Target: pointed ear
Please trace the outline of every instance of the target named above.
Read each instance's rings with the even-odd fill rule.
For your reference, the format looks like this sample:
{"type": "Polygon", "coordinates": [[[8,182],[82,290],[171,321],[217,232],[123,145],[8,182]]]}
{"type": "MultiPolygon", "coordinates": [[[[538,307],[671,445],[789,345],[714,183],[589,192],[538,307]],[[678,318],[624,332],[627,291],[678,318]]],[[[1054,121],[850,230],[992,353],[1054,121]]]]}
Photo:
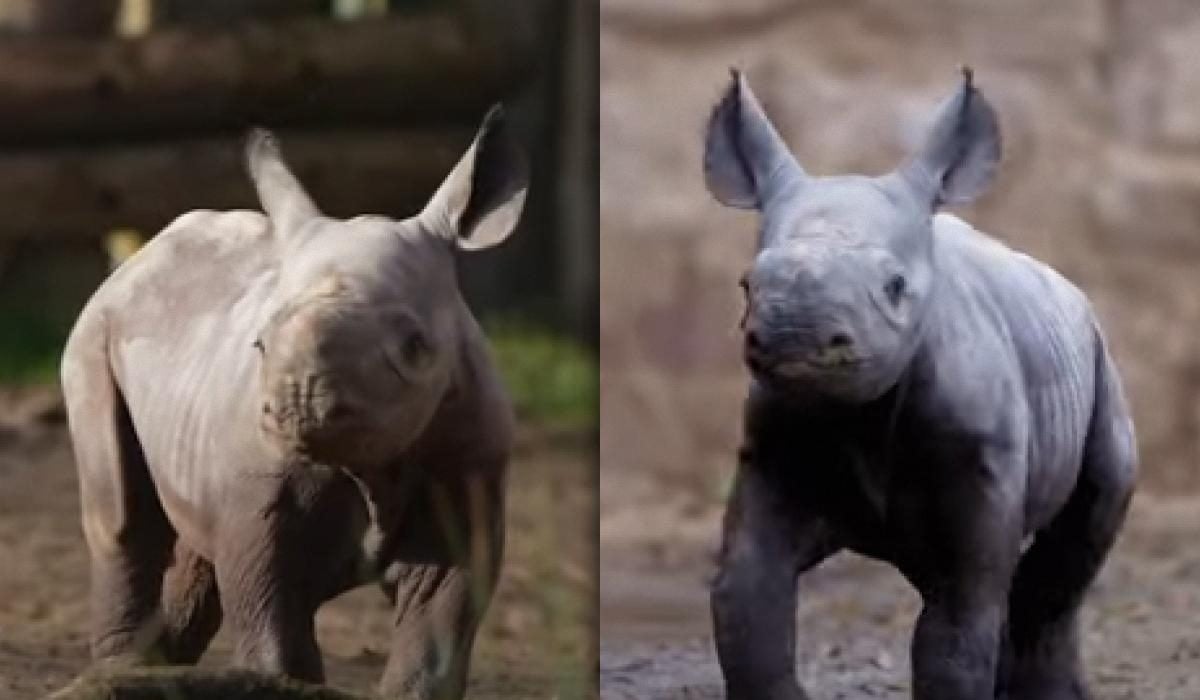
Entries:
{"type": "Polygon", "coordinates": [[[419,217],[432,231],[454,241],[461,249],[474,250],[490,247],[503,241],[514,229],[522,211],[528,184],[528,166],[522,150],[510,132],[502,106],[496,105],[488,112],[472,144],[435,193],[419,217]]]}
{"type": "Polygon", "coordinates": [[[804,177],[804,172],[772,125],[742,74],[737,69],[731,69],[731,81],[723,97],[712,112],[707,126],[704,159],[705,182],[710,193],[721,203],[731,207],[748,209],[761,208],[777,187],[789,178],[804,177]]]}
{"type": "Polygon", "coordinates": [[[257,127],[248,134],[245,150],[248,171],[256,189],[262,208],[272,223],[277,234],[285,236],[310,219],[321,216],[320,212],[283,160],[277,140],[273,133],[257,127]]]}
{"type": "Polygon", "coordinates": [[[901,173],[919,191],[928,195],[932,207],[970,202],[982,193],[991,182],[1001,157],[1001,142],[996,113],[974,84],[971,68],[963,67],[961,84],[956,92],[943,102],[936,112],[934,122],[922,147],[902,168],[901,173]]]}

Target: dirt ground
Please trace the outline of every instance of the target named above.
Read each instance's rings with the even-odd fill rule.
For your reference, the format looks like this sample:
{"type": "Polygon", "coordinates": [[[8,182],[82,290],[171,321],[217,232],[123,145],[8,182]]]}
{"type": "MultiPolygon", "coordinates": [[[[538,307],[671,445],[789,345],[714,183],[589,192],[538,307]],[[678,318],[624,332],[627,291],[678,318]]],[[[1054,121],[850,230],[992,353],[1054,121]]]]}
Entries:
{"type": "MultiPolygon", "coordinates": [[[[651,490],[643,477],[604,466],[601,479],[600,694],[603,700],[636,700],[722,698],[724,691],[711,640],[707,594],[720,517],[719,505],[686,495],[660,497],[657,504],[630,509],[618,495],[651,490]]],[[[1085,661],[1097,700],[1195,700],[1200,694],[1200,498],[1168,500],[1139,494],[1118,546],[1091,593],[1084,617],[1085,661]]],[[[886,565],[843,553],[801,579],[797,673],[814,700],[909,699],[908,643],[920,601],[899,574],[886,565]]]]}
{"type": "MultiPolygon", "coordinates": [[[[505,571],[476,646],[469,697],[481,700],[540,698],[582,698],[594,695],[593,635],[595,586],[591,581],[595,547],[594,476],[590,454],[590,436],[537,434],[522,437],[511,471],[505,571]]],[[[79,523],[79,506],[70,446],[52,399],[5,396],[0,391],[0,700],[37,698],[66,684],[86,667],[86,554],[79,523]]],[[[390,614],[382,593],[372,586],[353,591],[324,606],[317,617],[318,639],[323,650],[330,684],[351,691],[368,692],[379,678],[385,661],[390,614]]],[[[231,643],[222,631],[201,664],[215,667],[227,660],[231,643]]]]}

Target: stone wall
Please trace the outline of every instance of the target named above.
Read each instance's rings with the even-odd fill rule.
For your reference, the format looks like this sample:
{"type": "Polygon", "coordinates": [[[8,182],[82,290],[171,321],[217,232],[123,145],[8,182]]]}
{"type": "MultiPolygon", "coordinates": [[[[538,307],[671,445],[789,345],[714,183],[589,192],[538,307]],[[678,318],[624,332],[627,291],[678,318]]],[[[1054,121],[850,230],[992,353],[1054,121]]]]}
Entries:
{"type": "Polygon", "coordinates": [[[632,477],[620,499],[655,499],[670,491],[702,504],[716,500],[732,468],[743,378],[736,327],[742,299],[735,282],[753,253],[754,216],[717,206],[704,190],[700,168],[703,124],[733,65],[742,67],[806,169],[816,173],[883,172],[893,167],[920,133],[936,100],[954,87],[960,63],[975,67],[977,82],[999,110],[1006,154],[995,186],[976,205],[956,212],[1012,245],[1047,261],[1088,291],[1106,328],[1135,407],[1146,490],[1200,489],[1200,3],[1183,0],[1023,0],[795,1],[781,0],[603,0],[601,4],[601,263],[602,467],[606,475],[632,477]]]}

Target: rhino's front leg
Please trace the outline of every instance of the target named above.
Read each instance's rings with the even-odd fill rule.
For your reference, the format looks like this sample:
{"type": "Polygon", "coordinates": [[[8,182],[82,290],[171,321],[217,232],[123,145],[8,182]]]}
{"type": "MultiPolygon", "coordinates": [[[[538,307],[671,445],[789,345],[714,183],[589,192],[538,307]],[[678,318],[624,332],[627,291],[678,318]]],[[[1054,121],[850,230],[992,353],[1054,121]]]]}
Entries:
{"type": "Polygon", "coordinates": [[[1004,611],[1003,596],[992,599],[978,599],[973,595],[947,592],[927,599],[914,632],[912,648],[914,700],[966,700],[989,699],[993,697],[999,643],[1004,611]]]}
{"type": "Polygon", "coordinates": [[[322,602],[346,589],[357,547],[352,536],[355,511],[345,505],[358,502],[358,492],[353,482],[328,469],[310,466],[287,476],[239,482],[237,492],[228,494],[227,512],[219,536],[215,564],[221,606],[234,637],[234,664],[268,673],[285,674],[305,681],[320,682],[324,679],[322,662],[314,631],[314,614],[322,602]]]}
{"type": "Polygon", "coordinates": [[[400,544],[396,559],[386,574],[385,589],[395,597],[395,626],[389,659],[379,688],[384,697],[420,700],[459,700],[465,693],[470,657],[476,632],[490,601],[500,570],[504,537],[502,477],[471,476],[455,484],[438,483],[430,486],[405,518],[407,532],[420,533],[400,544]]]}
{"type": "Polygon", "coordinates": [[[710,597],[718,656],[726,684],[728,697],[743,700],[800,700],[807,697],[795,678],[795,622],[797,577],[837,550],[825,524],[820,519],[797,512],[798,505],[788,502],[781,485],[774,484],[747,459],[743,460],[725,515],[723,541],[718,562],[718,571],[710,597]]]}
{"type": "Polygon", "coordinates": [[[924,490],[919,497],[902,497],[893,505],[908,548],[901,568],[922,595],[924,606],[916,625],[911,649],[914,700],[977,700],[994,698],[1001,637],[1007,620],[1009,590],[1020,551],[1024,512],[1024,464],[1007,450],[984,449],[980,455],[952,455],[940,464],[930,465],[930,479],[913,490],[924,490]]]}
{"type": "Polygon", "coordinates": [[[233,665],[272,674],[284,674],[310,682],[322,682],[324,678],[321,656],[315,638],[313,619],[319,602],[314,597],[294,553],[279,549],[268,533],[261,532],[262,525],[245,523],[246,534],[226,537],[216,564],[217,578],[225,619],[231,629],[234,644],[233,665]]]}

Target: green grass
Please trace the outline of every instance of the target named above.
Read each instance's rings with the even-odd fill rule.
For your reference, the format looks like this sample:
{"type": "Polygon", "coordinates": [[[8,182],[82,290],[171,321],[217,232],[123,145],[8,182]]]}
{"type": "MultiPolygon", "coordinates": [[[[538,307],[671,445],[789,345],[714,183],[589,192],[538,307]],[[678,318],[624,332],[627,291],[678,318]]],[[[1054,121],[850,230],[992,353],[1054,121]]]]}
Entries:
{"type": "Polygon", "coordinates": [[[0,385],[23,385],[52,383],[57,381],[60,353],[69,331],[63,324],[27,309],[10,309],[0,308],[0,385]]]}
{"type": "Polygon", "coordinates": [[[562,335],[528,322],[509,320],[492,320],[484,324],[496,360],[520,418],[539,424],[570,428],[582,428],[593,424],[596,419],[598,368],[595,356],[580,344],[562,335]]]}

